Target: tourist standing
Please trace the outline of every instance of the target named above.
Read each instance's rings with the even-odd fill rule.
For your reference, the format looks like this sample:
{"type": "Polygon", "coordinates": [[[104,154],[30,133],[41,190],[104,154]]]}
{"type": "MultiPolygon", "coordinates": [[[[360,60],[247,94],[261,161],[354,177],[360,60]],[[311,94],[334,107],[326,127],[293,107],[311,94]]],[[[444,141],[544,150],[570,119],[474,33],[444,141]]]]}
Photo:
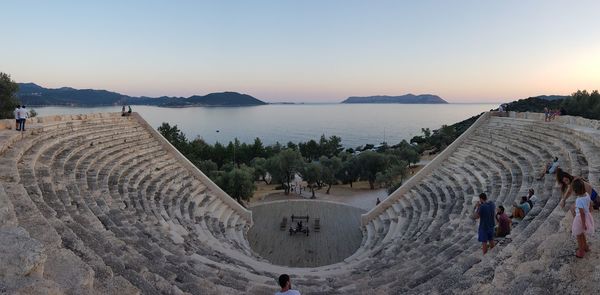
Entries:
{"type": "Polygon", "coordinates": [[[586,238],[586,234],[590,235],[594,233],[594,221],[590,212],[590,205],[591,201],[590,197],[586,192],[584,183],[581,179],[577,179],[572,182],[572,187],[577,197],[575,204],[575,215],[572,226],[572,234],[577,238],[578,248],[576,253],[576,257],[583,258],[586,252],[590,251],[586,238]]]}
{"type": "Polygon", "coordinates": [[[19,110],[17,113],[18,113],[19,123],[19,127],[17,130],[21,131],[25,131],[25,127],[26,121],[29,116],[29,114],[27,110],[25,105],[23,105],[19,110]]]}
{"type": "Polygon", "coordinates": [[[478,230],[478,239],[482,244],[482,250],[484,255],[487,253],[488,249],[492,249],[494,246],[495,215],[495,205],[492,201],[488,201],[486,193],[481,193],[479,196],[479,201],[476,207],[476,218],[480,219],[480,222],[478,230]]]}
{"type": "Polygon", "coordinates": [[[20,105],[17,105],[14,111],[15,123],[15,129],[16,131],[20,131],[20,122],[19,115],[20,105]]]}
{"type": "Polygon", "coordinates": [[[279,286],[280,284],[281,289],[280,291],[275,293],[275,295],[300,295],[300,292],[296,290],[292,290],[291,287],[291,283],[289,275],[285,274],[281,274],[278,280],[279,286]]]}

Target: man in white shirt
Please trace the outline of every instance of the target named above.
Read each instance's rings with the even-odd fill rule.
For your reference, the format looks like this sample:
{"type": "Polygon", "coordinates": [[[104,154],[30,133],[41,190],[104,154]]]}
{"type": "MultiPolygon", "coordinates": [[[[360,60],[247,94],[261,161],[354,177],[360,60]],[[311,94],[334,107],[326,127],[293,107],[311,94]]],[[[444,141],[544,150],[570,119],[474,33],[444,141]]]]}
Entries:
{"type": "Polygon", "coordinates": [[[15,129],[18,131],[20,131],[19,125],[20,121],[19,116],[20,105],[19,105],[15,108],[14,112],[14,116],[16,121],[14,122],[16,122],[15,129]]]}
{"type": "Polygon", "coordinates": [[[275,293],[275,295],[300,295],[300,292],[296,290],[292,290],[291,287],[291,283],[289,275],[285,274],[283,274],[279,276],[278,282],[281,288],[281,291],[275,293]]]}
{"type": "Polygon", "coordinates": [[[530,188],[528,191],[528,200],[531,201],[532,205],[537,203],[539,199],[535,194],[535,192],[533,188],[530,188]]]}
{"type": "Polygon", "coordinates": [[[29,114],[27,110],[25,105],[24,105],[16,112],[18,113],[19,121],[19,128],[16,130],[21,131],[25,131],[25,126],[26,120],[29,116],[29,114]]]}

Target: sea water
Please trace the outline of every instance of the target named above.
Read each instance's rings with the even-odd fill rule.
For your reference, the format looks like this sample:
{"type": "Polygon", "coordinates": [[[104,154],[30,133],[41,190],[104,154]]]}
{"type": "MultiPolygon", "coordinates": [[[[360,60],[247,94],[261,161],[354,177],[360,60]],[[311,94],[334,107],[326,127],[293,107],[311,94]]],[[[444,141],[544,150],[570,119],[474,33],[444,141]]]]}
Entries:
{"type": "MultiPolygon", "coordinates": [[[[393,145],[404,139],[408,140],[416,135],[420,135],[422,128],[436,129],[445,124],[449,125],[497,107],[497,104],[292,104],[274,104],[248,107],[203,107],[167,108],[152,106],[132,106],[133,110],[140,113],[152,126],[158,127],[164,122],[178,126],[190,140],[199,136],[209,143],[221,142],[226,143],[236,138],[243,142],[252,143],[257,136],[266,145],[278,142],[284,144],[290,141],[295,143],[312,139],[318,140],[322,134],[326,136],[336,135],[342,138],[342,146],[347,147],[355,147],[367,144],[378,144],[384,141],[393,145]]],[[[73,107],[35,107],[40,116],[59,114],[73,114],[103,112],[121,112],[121,106],[81,108],[73,107]]]]}

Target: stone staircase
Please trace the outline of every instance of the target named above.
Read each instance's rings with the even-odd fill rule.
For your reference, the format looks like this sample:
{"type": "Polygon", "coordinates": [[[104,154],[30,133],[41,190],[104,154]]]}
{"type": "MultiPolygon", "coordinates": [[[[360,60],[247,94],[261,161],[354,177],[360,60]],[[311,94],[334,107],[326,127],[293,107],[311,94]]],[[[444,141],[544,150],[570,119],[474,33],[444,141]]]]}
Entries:
{"type": "Polygon", "coordinates": [[[596,239],[592,240],[592,253],[585,260],[575,261],[573,240],[570,236],[571,217],[558,207],[560,193],[551,176],[537,182],[536,177],[543,164],[558,155],[563,169],[588,178],[597,188],[600,183],[600,123],[579,118],[565,117],[549,124],[532,114],[511,114],[512,118],[498,117],[486,112],[467,132],[384,202],[363,216],[363,241],[357,252],[340,263],[314,268],[291,268],[273,265],[253,252],[245,236],[252,223],[252,213],[240,206],[192,165],[137,114],[127,118],[113,113],[75,116],[56,116],[37,119],[24,135],[11,130],[0,130],[0,253],[4,266],[0,266],[0,293],[32,293],[101,294],[231,294],[235,293],[262,294],[275,292],[275,278],[281,273],[291,273],[295,286],[305,294],[474,293],[504,290],[508,293],[551,291],[588,292],[600,284],[596,239]],[[512,234],[483,258],[476,237],[477,222],[471,218],[474,197],[483,191],[498,205],[510,206],[532,187],[540,199],[525,219],[515,226],[512,234]]]}

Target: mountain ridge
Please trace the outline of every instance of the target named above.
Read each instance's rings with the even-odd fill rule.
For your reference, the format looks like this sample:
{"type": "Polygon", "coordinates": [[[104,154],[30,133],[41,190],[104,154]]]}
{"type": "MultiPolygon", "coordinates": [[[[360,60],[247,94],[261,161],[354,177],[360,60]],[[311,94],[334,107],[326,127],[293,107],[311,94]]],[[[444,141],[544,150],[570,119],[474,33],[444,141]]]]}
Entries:
{"type": "Polygon", "coordinates": [[[230,91],[211,93],[204,95],[193,95],[189,97],[172,97],[168,96],[154,97],[148,97],[144,96],[136,97],[106,90],[90,89],[77,89],[69,87],[53,88],[46,88],[30,82],[28,83],[19,83],[19,89],[17,96],[23,104],[35,106],[82,106],[89,107],[93,106],[128,105],[146,105],[170,107],[209,106],[248,106],[263,105],[267,103],[252,96],[230,91]]]}

